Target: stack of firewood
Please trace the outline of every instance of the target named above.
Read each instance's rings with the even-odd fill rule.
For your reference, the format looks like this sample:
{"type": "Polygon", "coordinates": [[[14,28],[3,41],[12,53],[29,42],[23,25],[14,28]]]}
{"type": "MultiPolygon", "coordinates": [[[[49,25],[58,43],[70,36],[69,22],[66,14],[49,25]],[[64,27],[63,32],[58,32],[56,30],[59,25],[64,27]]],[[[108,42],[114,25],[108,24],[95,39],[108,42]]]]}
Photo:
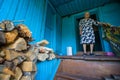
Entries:
{"type": "Polygon", "coordinates": [[[4,21],[3,20],[0,24],[0,80],[34,80],[35,72],[36,74],[37,69],[35,64],[37,60],[41,61],[50,60],[54,59],[55,57],[54,51],[51,49],[44,46],[50,43],[46,40],[41,41],[36,43],[37,44],[32,45],[28,44],[34,39],[32,39],[32,35],[30,31],[27,26],[23,24],[19,24],[15,26],[14,23],[8,20],[4,21]]]}

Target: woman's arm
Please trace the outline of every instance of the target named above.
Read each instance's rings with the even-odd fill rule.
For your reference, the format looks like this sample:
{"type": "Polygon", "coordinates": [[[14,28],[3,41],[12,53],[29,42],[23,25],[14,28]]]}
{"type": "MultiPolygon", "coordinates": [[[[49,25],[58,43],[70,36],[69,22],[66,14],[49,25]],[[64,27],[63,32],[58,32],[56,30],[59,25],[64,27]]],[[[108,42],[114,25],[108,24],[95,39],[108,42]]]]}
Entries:
{"type": "Polygon", "coordinates": [[[92,19],[92,20],[93,25],[97,26],[102,24],[98,21],[96,21],[92,19]]]}
{"type": "Polygon", "coordinates": [[[83,27],[79,26],[80,35],[82,35],[82,28],[83,27]]]}
{"type": "Polygon", "coordinates": [[[80,20],[79,25],[80,36],[81,34],[82,36],[82,20],[80,20]]]}

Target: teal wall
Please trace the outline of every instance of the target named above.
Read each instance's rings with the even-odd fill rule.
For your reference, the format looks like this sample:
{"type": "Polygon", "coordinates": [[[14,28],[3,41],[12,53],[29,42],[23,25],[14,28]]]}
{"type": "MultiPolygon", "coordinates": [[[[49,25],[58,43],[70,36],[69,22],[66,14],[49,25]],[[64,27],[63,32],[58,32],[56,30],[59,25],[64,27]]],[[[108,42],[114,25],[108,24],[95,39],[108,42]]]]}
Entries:
{"type": "MultiPolygon", "coordinates": [[[[60,52],[61,46],[58,45],[61,45],[61,41],[59,36],[61,36],[62,35],[58,32],[61,32],[61,26],[60,28],[61,22],[61,17],[56,13],[54,9],[51,5],[48,0],[0,0],[0,21],[8,19],[9,20],[24,20],[24,22],[23,23],[27,25],[32,32],[33,38],[36,40],[33,43],[37,42],[43,39],[48,39],[50,41],[50,45],[47,45],[54,49],[60,52]],[[51,6],[49,7],[48,8],[48,3],[51,6]],[[51,33],[51,35],[48,34],[51,33]],[[52,29],[47,29],[50,28],[52,29]],[[50,36],[52,37],[49,37],[50,36]]],[[[37,70],[36,79],[34,80],[53,80],[55,74],[57,69],[60,62],[60,60],[56,59],[55,59],[51,61],[39,62],[38,61],[37,66],[38,72],[37,70]]]]}
{"type": "Polygon", "coordinates": [[[38,62],[37,65],[37,72],[35,80],[53,80],[57,70],[59,66],[60,60],[59,59],[55,59],[51,61],[38,62]]]}
{"type": "Polygon", "coordinates": [[[41,39],[41,35],[44,35],[42,34],[41,33],[41,29],[43,28],[42,25],[43,25],[42,21],[44,21],[44,16],[43,16],[45,13],[44,14],[45,10],[44,12],[45,8],[45,7],[44,3],[45,5],[45,0],[0,0],[0,21],[8,19],[9,20],[24,20],[24,24],[25,24],[29,27],[32,32],[33,38],[37,41],[39,41],[41,39]],[[34,30],[33,28],[34,26],[34,30]]]}
{"type": "MultiPolygon", "coordinates": [[[[62,51],[63,55],[66,55],[66,47],[71,46],[73,49],[73,54],[76,54],[77,51],[76,46],[76,40],[75,40],[76,38],[75,27],[77,27],[75,23],[76,18],[79,18],[85,15],[84,14],[85,10],[84,12],[79,12],[81,13],[74,14],[70,16],[65,16],[67,17],[62,18],[62,51]]],[[[89,10],[86,11],[90,11],[92,15],[93,13],[97,14],[97,19],[98,17],[99,21],[103,22],[107,22],[117,26],[120,25],[119,18],[120,20],[120,12],[119,7],[120,9],[120,3],[112,3],[99,7],[89,10]]],[[[102,34],[103,36],[102,32],[102,28],[99,28],[101,37],[100,37],[101,39],[103,51],[107,52],[111,51],[111,50],[110,46],[108,42],[102,39],[102,34]]]]}
{"type": "MultiPolygon", "coordinates": [[[[120,9],[120,3],[111,3],[113,4],[106,5],[102,7],[99,7],[99,17],[100,21],[105,22],[107,22],[111,24],[116,26],[120,26],[120,19],[119,21],[120,17],[120,12],[119,7],[120,9]]],[[[107,52],[111,51],[111,49],[109,43],[107,41],[103,40],[102,42],[104,47],[104,50],[107,52]]]]}
{"type": "Polygon", "coordinates": [[[76,41],[75,34],[76,36],[75,31],[75,27],[74,16],[69,16],[62,19],[62,51],[63,55],[66,55],[67,52],[66,51],[67,47],[70,46],[73,48],[73,52],[75,55],[76,51],[76,41]]]}
{"type": "MultiPolygon", "coordinates": [[[[42,39],[46,39],[51,43],[47,46],[49,47],[53,49],[54,49],[54,50],[57,54],[61,53],[61,18],[59,14],[57,14],[56,10],[54,8],[48,0],[47,1],[47,6],[46,4],[47,10],[46,8],[46,13],[45,17],[46,15],[45,21],[44,34],[44,38],[42,39]]],[[[55,59],[51,61],[39,62],[37,64],[37,69],[38,67],[36,78],[36,80],[53,80],[55,75],[60,63],[60,60],[59,59],[55,59]]]]}

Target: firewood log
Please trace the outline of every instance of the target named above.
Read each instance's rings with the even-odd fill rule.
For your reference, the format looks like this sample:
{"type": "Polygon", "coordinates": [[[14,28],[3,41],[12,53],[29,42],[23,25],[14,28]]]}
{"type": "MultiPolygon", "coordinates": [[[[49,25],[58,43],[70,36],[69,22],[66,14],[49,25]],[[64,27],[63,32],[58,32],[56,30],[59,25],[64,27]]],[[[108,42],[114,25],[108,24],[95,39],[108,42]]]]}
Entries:
{"type": "Polygon", "coordinates": [[[2,26],[3,29],[5,29],[5,31],[10,31],[14,29],[14,25],[12,21],[8,20],[2,21],[3,25],[2,26]]]}
{"type": "Polygon", "coordinates": [[[3,63],[5,61],[4,58],[0,57],[0,63],[3,63]]]}
{"type": "Polygon", "coordinates": [[[21,80],[36,80],[34,79],[35,75],[35,72],[23,72],[23,76],[22,76],[21,80]]]}
{"type": "Polygon", "coordinates": [[[34,80],[35,80],[36,71],[32,71],[34,72],[31,72],[31,79],[34,80]]]}
{"type": "Polygon", "coordinates": [[[27,55],[22,52],[19,52],[14,50],[8,49],[3,49],[3,51],[5,54],[4,60],[5,59],[8,61],[10,61],[20,56],[24,56],[23,57],[27,55]]]}
{"type": "Polygon", "coordinates": [[[38,60],[41,61],[45,61],[49,56],[47,53],[41,54],[42,53],[38,54],[38,60]]]}
{"type": "Polygon", "coordinates": [[[22,76],[21,80],[31,80],[31,76],[22,76]]]}
{"type": "Polygon", "coordinates": [[[47,60],[51,60],[55,58],[56,57],[54,53],[50,53],[48,54],[49,56],[47,60]]]}
{"type": "Polygon", "coordinates": [[[37,45],[42,46],[44,46],[50,43],[46,40],[41,40],[43,41],[37,42],[37,45]]]}
{"type": "Polygon", "coordinates": [[[3,73],[10,75],[15,76],[14,72],[9,69],[10,68],[5,67],[3,70],[3,73]]]}
{"type": "Polygon", "coordinates": [[[38,50],[36,47],[32,46],[31,46],[25,54],[26,54],[27,60],[34,61],[36,61],[37,60],[38,50]]]}
{"type": "Polygon", "coordinates": [[[21,69],[18,67],[16,67],[15,72],[15,80],[20,80],[23,74],[21,69]]]}
{"type": "Polygon", "coordinates": [[[24,37],[29,37],[30,38],[31,37],[31,33],[27,26],[23,24],[19,24],[18,26],[17,24],[19,35],[19,36],[24,37]]]}
{"type": "Polygon", "coordinates": [[[13,50],[17,51],[27,50],[27,44],[25,40],[23,39],[25,38],[18,38],[13,44],[9,45],[10,46],[7,48],[11,49],[15,49],[13,50]]]}
{"type": "Polygon", "coordinates": [[[0,73],[2,73],[3,68],[4,70],[5,65],[1,64],[0,67],[0,73]]]}
{"type": "Polygon", "coordinates": [[[6,60],[10,61],[18,57],[19,56],[21,55],[16,53],[18,52],[16,52],[12,50],[4,50],[6,56],[5,57],[6,60]]]}
{"type": "Polygon", "coordinates": [[[14,42],[18,35],[18,31],[15,29],[9,32],[5,32],[5,35],[6,43],[9,44],[14,42]]]}
{"type": "Polygon", "coordinates": [[[36,67],[35,63],[30,61],[24,61],[21,65],[21,67],[22,71],[26,72],[35,71],[37,70],[36,67]]]}
{"type": "Polygon", "coordinates": [[[5,57],[5,55],[4,51],[1,51],[0,53],[0,57],[5,57]]]}
{"type": "Polygon", "coordinates": [[[25,60],[26,60],[26,57],[24,56],[21,56],[17,57],[17,58],[13,60],[14,65],[16,66],[20,64],[25,60]]]}
{"type": "Polygon", "coordinates": [[[4,64],[6,68],[8,68],[13,71],[15,68],[16,67],[12,61],[5,61],[4,64]]]}
{"type": "Polygon", "coordinates": [[[0,45],[2,45],[6,43],[5,34],[4,33],[0,31],[0,45]]]}
{"type": "Polygon", "coordinates": [[[45,46],[42,46],[38,47],[40,51],[38,52],[41,53],[53,53],[54,52],[51,48],[43,47],[45,46]]]}
{"type": "Polygon", "coordinates": [[[4,74],[0,74],[0,80],[10,80],[11,76],[12,75],[4,74]]]}
{"type": "Polygon", "coordinates": [[[0,27],[4,32],[5,30],[5,24],[4,23],[0,23],[0,27]]]}

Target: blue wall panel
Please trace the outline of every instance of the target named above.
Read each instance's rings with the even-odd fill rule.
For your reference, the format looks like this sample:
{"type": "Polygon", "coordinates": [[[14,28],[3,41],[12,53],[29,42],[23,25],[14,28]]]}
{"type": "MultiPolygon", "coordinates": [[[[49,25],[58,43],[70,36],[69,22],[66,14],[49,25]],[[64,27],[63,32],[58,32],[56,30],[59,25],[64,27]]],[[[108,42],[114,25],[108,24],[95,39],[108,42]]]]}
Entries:
{"type": "Polygon", "coordinates": [[[53,48],[54,48],[54,44],[55,40],[54,42],[55,35],[54,33],[55,31],[55,26],[56,28],[55,23],[56,17],[55,16],[54,9],[52,9],[52,8],[49,3],[47,6],[46,18],[45,25],[45,29],[44,36],[45,34],[44,38],[49,41],[48,47],[53,48]]]}
{"type": "MultiPolygon", "coordinates": [[[[59,26],[61,23],[60,24],[61,18],[56,12],[54,8],[48,0],[47,4],[46,17],[45,23],[44,34],[44,39],[48,40],[48,41],[51,43],[47,46],[53,48],[56,53],[56,50],[60,47],[62,46],[57,45],[56,47],[56,44],[59,44],[55,42],[60,41],[59,43],[61,43],[60,38],[56,38],[58,35],[59,37],[59,32],[56,31],[60,31],[60,32],[62,31],[57,29],[62,26],[59,26]],[[57,21],[58,18],[58,22],[57,21]],[[57,23],[59,22],[59,24],[57,23]]],[[[60,60],[58,59],[54,59],[56,60],[42,62],[38,62],[37,67],[38,67],[38,71],[36,76],[36,80],[53,80],[57,70],[60,63],[60,60]]]]}
{"type": "MultiPolygon", "coordinates": [[[[85,16],[83,15],[85,11],[83,12],[79,12],[81,13],[74,14],[70,16],[63,17],[62,20],[62,51],[63,55],[66,55],[66,48],[67,46],[71,46],[73,49],[73,54],[76,54],[77,51],[76,46],[76,39],[75,41],[76,37],[75,30],[76,25],[75,24],[75,20],[76,16],[85,16]]],[[[101,22],[107,22],[112,24],[118,26],[120,25],[119,18],[120,20],[120,12],[119,7],[120,9],[120,3],[112,3],[99,7],[89,10],[86,10],[92,12],[90,13],[94,12],[96,13],[98,17],[101,22]]],[[[111,51],[111,49],[109,43],[101,38],[101,41],[103,45],[101,46],[103,47],[105,52],[107,52],[111,51]]],[[[100,33],[101,35],[102,38],[102,29],[100,33]]]]}
{"type": "Polygon", "coordinates": [[[62,29],[61,25],[62,27],[61,21],[61,17],[58,15],[56,15],[56,48],[55,52],[58,54],[60,54],[62,51],[62,46],[61,48],[62,44],[62,39],[61,41],[62,35],[62,29]]]}
{"type": "MultiPolygon", "coordinates": [[[[100,7],[99,8],[99,15],[100,21],[109,23],[116,26],[120,26],[120,20],[119,22],[120,16],[120,12],[119,7],[120,9],[120,3],[111,3],[111,4],[100,7]]],[[[108,42],[104,40],[103,39],[103,43],[105,52],[110,52],[111,50],[111,48],[108,42]]]]}
{"type": "Polygon", "coordinates": [[[1,0],[2,4],[1,2],[2,5],[0,5],[0,21],[3,20],[7,19],[12,20],[24,20],[24,24],[25,24],[29,27],[33,34],[33,39],[34,37],[36,41],[35,42],[39,41],[40,40],[40,36],[42,35],[40,32],[41,27],[42,29],[41,25],[44,17],[43,16],[44,12],[43,8],[44,10],[44,5],[43,5],[45,2],[45,0],[1,0]]]}
{"type": "Polygon", "coordinates": [[[59,59],[54,59],[56,60],[42,62],[38,62],[37,65],[38,63],[37,68],[38,68],[37,71],[36,80],[53,80],[56,72],[58,68],[60,61],[59,59]]]}
{"type": "Polygon", "coordinates": [[[63,55],[66,55],[67,51],[66,52],[67,47],[71,46],[73,48],[73,52],[75,55],[76,51],[76,47],[75,43],[76,43],[75,33],[75,29],[74,24],[75,26],[74,21],[74,17],[72,16],[68,17],[63,18],[62,23],[62,51],[63,55]]]}

